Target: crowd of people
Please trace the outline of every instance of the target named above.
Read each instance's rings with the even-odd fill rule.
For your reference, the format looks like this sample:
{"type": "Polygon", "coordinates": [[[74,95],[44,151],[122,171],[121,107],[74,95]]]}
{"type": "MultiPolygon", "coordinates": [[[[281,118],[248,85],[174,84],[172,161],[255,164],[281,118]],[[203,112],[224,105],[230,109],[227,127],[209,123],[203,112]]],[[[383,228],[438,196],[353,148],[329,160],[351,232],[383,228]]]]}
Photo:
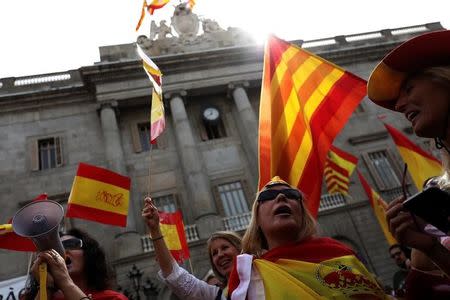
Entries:
{"type": "MultiPolygon", "coordinates": [[[[333,239],[318,236],[316,223],[305,205],[305,196],[300,190],[275,175],[257,194],[253,204],[251,221],[242,238],[234,232],[222,231],[214,233],[207,242],[207,251],[213,274],[207,278],[208,282],[199,279],[178,265],[172,256],[161,233],[158,210],[151,198],[145,198],[142,214],[154,246],[156,261],[160,268],[159,278],[181,299],[386,299],[394,297],[400,299],[450,299],[450,255],[447,232],[437,236],[430,231],[425,230],[426,222],[405,209],[403,196],[389,203],[386,213],[390,231],[400,244],[392,245],[389,249],[389,254],[399,269],[393,276],[393,291],[390,296],[349,247],[333,239]]],[[[436,146],[441,147],[445,173],[429,182],[444,190],[450,189],[450,31],[444,30],[425,34],[411,39],[390,52],[374,70],[368,82],[368,96],[376,104],[404,114],[418,136],[436,139],[436,146]]],[[[124,295],[110,290],[108,271],[104,253],[96,241],[83,231],[73,229],[61,236],[66,252],[64,259],[54,250],[40,252],[32,268],[33,282],[25,295],[25,299],[33,299],[40,294],[36,281],[39,277],[38,264],[47,262],[49,272],[46,290],[50,299],[127,299],[124,295]]],[[[433,199],[429,199],[429,205],[433,206],[433,199]]]]}

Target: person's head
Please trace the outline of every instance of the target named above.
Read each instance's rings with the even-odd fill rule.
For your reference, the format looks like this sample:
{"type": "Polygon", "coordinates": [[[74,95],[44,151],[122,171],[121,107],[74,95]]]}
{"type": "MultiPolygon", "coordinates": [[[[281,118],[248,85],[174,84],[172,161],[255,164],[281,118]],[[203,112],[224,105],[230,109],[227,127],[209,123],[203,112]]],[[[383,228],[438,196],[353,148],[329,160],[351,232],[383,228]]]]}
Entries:
{"type": "Polygon", "coordinates": [[[105,290],[109,285],[109,271],[106,260],[105,254],[99,243],[88,234],[80,229],[73,228],[61,234],[61,240],[66,251],[66,263],[69,274],[75,281],[76,278],[84,280],[89,288],[95,290],[105,290]]]}
{"type": "Polygon", "coordinates": [[[243,238],[242,245],[243,252],[253,254],[258,256],[262,255],[264,250],[269,250],[273,248],[284,244],[297,242],[316,234],[316,223],[307,209],[304,203],[305,200],[303,195],[298,189],[294,188],[277,176],[276,176],[261,189],[258,194],[252,208],[252,218],[243,238]]]}
{"type": "Polygon", "coordinates": [[[393,259],[397,266],[404,268],[406,268],[406,264],[407,258],[401,246],[402,245],[396,244],[389,246],[389,253],[392,259],[393,259]]]}
{"type": "Polygon", "coordinates": [[[375,103],[386,108],[403,113],[411,123],[414,131],[419,137],[446,138],[450,132],[450,30],[444,30],[424,34],[413,38],[405,42],[385,56],[372,73],[368,82],[368,97],[375,103]]]}
{"type": "Polygon", "coordinates": [[[211,235],[207,242],[207,248],[210,261],[214,274],[222,283],[226,283],[229,275],[232,270],[233,266],[233,260],[241,251],[241,237],[234,232],[230,231],[218,231],[211,235]]]}

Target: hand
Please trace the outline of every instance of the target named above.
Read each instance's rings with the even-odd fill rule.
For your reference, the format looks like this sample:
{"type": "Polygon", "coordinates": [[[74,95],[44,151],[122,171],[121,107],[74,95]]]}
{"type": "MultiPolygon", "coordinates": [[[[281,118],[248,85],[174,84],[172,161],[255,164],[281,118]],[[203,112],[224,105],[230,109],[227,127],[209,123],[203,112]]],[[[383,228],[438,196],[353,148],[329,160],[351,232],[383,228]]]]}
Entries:
{"type": "MultiPolygon", "coordinates": [[[[433,247],[435,243],[434,238],[424,233],[418,228],[411,213],[403,210],[403,204],[404,198],[400,196],[389,204],[386,211],[386,216],[390,231],[399,243],[425,252],[425,253],[433,247]]],[[[419,220],[421,220],[417,217],[413,217],[419,220]]]]}
{"type": "Polygon", "coordinates": [[[157,237],[161,235],[159,222],[160,220],[158,211],[151,198],[147,196],[144,200],[144,207],[142,211],[142,216],[144,219],[150,231],[151,236],[153,237],[157,237]]]}
{"type": "Polygon", "coordinates": [[[38,266],[42,263],[47,263],[47,269],[48,273],[47,278],[47,287],[52,288],[56,288],[63,289],[65,286],[73,284],[73,282],[68,272],[64,258],[60,256],[58,252],[52,249],[45,251],[39,253],[33,265],[32,270],[33,276],[39,280],[39,273],[38,266]]]}

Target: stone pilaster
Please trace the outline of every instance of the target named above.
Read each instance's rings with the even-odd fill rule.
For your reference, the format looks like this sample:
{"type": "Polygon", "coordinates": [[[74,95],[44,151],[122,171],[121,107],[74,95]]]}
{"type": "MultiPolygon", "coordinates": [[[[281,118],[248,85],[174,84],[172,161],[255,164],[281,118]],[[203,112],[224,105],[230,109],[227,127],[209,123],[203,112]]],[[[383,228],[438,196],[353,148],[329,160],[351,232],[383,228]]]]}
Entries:
{"type": "MultiPolygon", "coordinates": [[[[108,168],[113,171],[121,174],[125,176],[127,175],[120,132],[118,126],[116,114],[117,102],[114,101],[100,104],[99,112],[101,123],[104,140],[105,152],[105,156],[108,168]]],[[[129,210],[127,222],[127,231],[136,231],[136,226],[135,213],[134,204],[130,196],[129,210]]]]}
{"type": "Polygon", "coordinates": [[[256,185],[256,180],[258,177],[258,127],[258,120],[252,107],[245,88],[249,86],[248,82],[235,82],[228,85],[230,93],[233,99],[237,109],[239,118],[243,127],[238,129],[241,136],[242,141],[246,141],[242,144],[247,155],[250,166],[252,176],[256,185]]]}
{"type": "Polygon", "coordinates": [[[206,168],[204,164],[203,159],[197,148],[182,97],[186,95],[185,91],[173,93],[166,93],[165,96],[170,99],[170,105],[171,111],[177,143],[178,152],[182,166],[185,182],[189,197],[190,205],[199,233],[201,239],[208,238],[212,233],[220,228],[220,219],[217,214],[216,208],[211,190],[206,168]]]}

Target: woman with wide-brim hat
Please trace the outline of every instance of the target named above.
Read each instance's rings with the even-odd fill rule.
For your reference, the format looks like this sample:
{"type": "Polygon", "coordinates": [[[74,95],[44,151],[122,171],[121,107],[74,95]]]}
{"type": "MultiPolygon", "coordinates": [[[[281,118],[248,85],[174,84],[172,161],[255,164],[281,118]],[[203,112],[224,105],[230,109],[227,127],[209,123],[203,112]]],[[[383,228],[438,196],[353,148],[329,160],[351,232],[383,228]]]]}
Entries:
{"type": "MultiPolygon", "coordinates": [[[[441,149],[444,170],[444,174],[433,180],[440,188],[450,190],[450,30],[443,30],[428,33],[415,37],[405,42],[386,55],[373,71],[368,82],[368,96],[374,103],[388,109],[402,113],[411,124],[414,131],[417,136],[435,139],[436,146],[441,149]]],[[[389,203],[387,211],[387,219],[391,232],[399,242],[413,248],[412,259],[413,275],[417,270],[440,276],[436,281],[442,281],[443,287],[450,292],[450,282],[446,276],[450,275],[450,251],[440,243],[438,238],[426,233],[417,226],[413,216],[404,210],[402,203],[405,199],[401,197],[389,203]],[[447,275],[435,270],[434,264],[438,266],[447,275]],[[433,264],[426,258],[432,259],[433,264]]],[[[426,299],[432,299],[432,295],[428,294],[426,299]]],[[[420,296],[416,294],[415,299],[420,296]]]]}

